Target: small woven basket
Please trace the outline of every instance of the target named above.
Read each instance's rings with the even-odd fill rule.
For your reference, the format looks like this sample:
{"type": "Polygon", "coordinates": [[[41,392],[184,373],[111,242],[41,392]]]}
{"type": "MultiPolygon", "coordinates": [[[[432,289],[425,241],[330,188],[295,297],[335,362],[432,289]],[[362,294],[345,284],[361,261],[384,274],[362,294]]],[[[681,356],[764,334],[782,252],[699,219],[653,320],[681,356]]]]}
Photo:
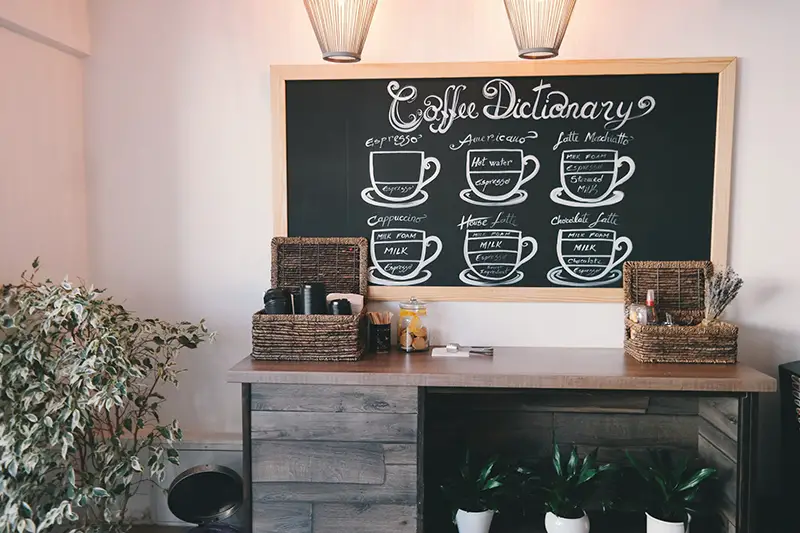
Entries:
{"type": "Polygon", "coordinates": [[[357,361],[363,355],[365,344],[365,324],[367,289],[367,241],[363,238],[305,238],[275,237],[272,241],[272,264],[271,279],[272,287],[291,288],[297,287],[306,282],[323,282],[328,293],[354,293],[364,296],[364,306],[358,315],[294,315],[266,314],[261,310],[252,316],[252,358],[264,360],[306,361],[357,361]]]}
{"type": "Polygon", "coordinates": [[[738,326],[720,321],[707,325],[701,325],[705,310],[705,291],[706,281],[713,273],[712,262],[702,261],[660,262],[655,261],[636,261],[625,263],[623,270],[623,286],[625,302],[625,352],[640,362],[655,363],[737,363],[738,326]],[[637,324],[629,319],[627,309],[631,303],[645,303],[648,289],[653,289],[660,322],[664,320],[666,313],[672,314],[675,325],[671,326],[637,324]]]}

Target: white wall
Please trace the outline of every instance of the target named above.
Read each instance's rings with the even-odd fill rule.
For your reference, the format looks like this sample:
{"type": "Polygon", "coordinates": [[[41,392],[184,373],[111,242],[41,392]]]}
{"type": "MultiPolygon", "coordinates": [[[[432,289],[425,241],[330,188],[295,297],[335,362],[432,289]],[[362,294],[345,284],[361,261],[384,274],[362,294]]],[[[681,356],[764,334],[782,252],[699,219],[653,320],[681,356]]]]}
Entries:
{"type": "MultiPolygon", "coordinates": [[[[133,307],[166,316],[194,319],[204,315],[219,332],[218,344],[190,355],[189,372],[168,406],[192,430],[239,432],[239,388],[225,383],[224,371],[249,353],[250,316],[269,282],[269,242],[271,238],[269,64],[321,63],[317,46],[300,0],[92,0],[89,5],[94,54],[87,62],[87,123],[91,260],[95,281],[128,298],[133,307]]],[[[795,306],[800,299],[800,282],[793,268],[800,263],[795,216],[800,187],[791,159],[797,151],[794,125],[800,122],[800,107],[794,97],[800,82],[800,69],[790,67],[800,43],[800,3],[697,0],[585,0],[578,3],[562,52],[562,58],[670,57],[731,55],[740,57],[733,189],[731,263],[747,281],[734,316],[741,325],[741,360],[773,374],[779,362],[800,359],[800,334],[795,306]]],[[[364,53],[364,62],[404,62],[514,60],[516,52],[500,0],[381,0],[364,53]]],[[[448,304],[433,304],[430,314],[436,330],[459,342],[516,345],[621,346],[620,305],[579,304],[448,304]]]]}
{"type": "Polygon", "coordinates": [[[60,278],[67,274],[73,277],[88,275],[85,172],[83,134],[83,66],[78,56],[88,52],[88,28],[85,0],[0,0],[0,215],[0,282],[15,281],[36,256],[41,256],[43,274],[60,278]],[[64,41],[83,48],[78,55],[55,44],[64,41]]]}

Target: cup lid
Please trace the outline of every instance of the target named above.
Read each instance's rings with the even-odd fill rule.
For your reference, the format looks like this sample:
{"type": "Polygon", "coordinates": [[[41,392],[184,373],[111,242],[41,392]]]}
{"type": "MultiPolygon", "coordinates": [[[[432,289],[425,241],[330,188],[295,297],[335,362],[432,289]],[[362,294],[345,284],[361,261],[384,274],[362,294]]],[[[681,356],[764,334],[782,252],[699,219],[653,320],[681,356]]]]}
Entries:
{"type": "Polygon", "coordinates": [[[175,478],[168,489],[167,503],[171,512],[182,521],[197,524],[202,524],[223,520],[235,514],[243,503],[243,480],[233,469],[218,465],[201,465],[186,470],[175,478]]]}

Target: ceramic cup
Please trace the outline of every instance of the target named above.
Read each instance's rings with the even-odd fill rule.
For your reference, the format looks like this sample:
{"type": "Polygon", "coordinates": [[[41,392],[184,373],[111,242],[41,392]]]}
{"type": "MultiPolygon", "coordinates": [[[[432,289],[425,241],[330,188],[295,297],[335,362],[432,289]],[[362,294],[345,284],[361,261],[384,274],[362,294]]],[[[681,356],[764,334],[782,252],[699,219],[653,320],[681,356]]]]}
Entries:
{"type": "Polygon", "coordinates": [[[370,177],[375,193],[382,198],[390,202],[403,202],[409,200],[418,194],[420,190],[436,178],[440,170],[440,164],[437,158],[431,157],[426,157],[422,151],[384,151],[370,153],[370,177]],[[434,168],[429,178],[424,177],[427,170],[434,168]]]}
{"type": "Polygon", "coordinates": [[[620,185],[629,180],[635,170],[635,164],[629,156],[620,156],[616,150],[600,149],[587,149],[585,150],[566,150],[562,152],[561,163],[561,183],[566,194],[575,201],[587,203],[595,203],[603,201],[620,185]],[[628,172],[620,178],[618,171],[623,162],[628,165],[628,172]]]}
{"type": "Polygon", "coordinates": [[[466,172],[468,184],[473,193],[480,198],[487,201],[504,201],[512,197],[522,186],[533,178],[538,173],[540,166],[538,159],[532,155],[525,155],[521,149],[475,149],[467,151],[466,172]],[[525,169],[530,163],[534,168],[525,176],[525,169]]]}
{"type": "Polygon", "coordinates": [[[376,268],[385,278],[400,281],[414,279],[424,267],[436,259],[440,253],[442,248],[441,240],[434,236],[427,236],[426,231],[413,229],[381,229],[372,231],[370,243],[370,250],[373,264],[376,268]],[[433,244],[433,250],[428,249],[433,244]]]}

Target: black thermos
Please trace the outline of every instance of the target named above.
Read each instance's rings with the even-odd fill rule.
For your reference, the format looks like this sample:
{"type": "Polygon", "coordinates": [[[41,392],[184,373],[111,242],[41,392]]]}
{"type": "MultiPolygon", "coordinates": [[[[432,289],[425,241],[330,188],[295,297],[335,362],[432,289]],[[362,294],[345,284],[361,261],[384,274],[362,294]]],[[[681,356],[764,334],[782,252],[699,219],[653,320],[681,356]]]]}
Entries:
{"type": "Polygon", "coordinates": [[[265,292],[264,299],[264,314],[292,314],[292,306],[290,294],[288,290],[279,288],[273,288],[265,292]]]}
{"type": "Polygon", "coordinates": [[[324,283],[318,282],[308,282],[301,285],[301,288],[302,314],[310,315],[311,314],[327,314],[326,291],[324,283]]]}

